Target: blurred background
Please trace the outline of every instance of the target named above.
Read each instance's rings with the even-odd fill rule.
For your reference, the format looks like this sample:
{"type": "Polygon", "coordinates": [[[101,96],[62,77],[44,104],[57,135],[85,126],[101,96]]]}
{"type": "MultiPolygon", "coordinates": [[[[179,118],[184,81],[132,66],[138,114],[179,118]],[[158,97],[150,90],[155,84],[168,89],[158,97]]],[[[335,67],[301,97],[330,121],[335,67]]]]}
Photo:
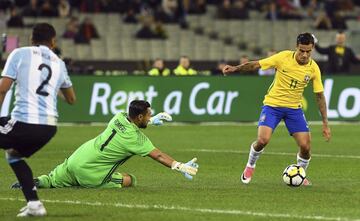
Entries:
{"type": "MultiPolygon", "coordinates": [[[[297,34],[304,32],[312,32],[318,40],[313,55],[322,72],[330,120],[360,121],[360,0],[354,0],[101,0],[0,0],[0,31],[4,39],[1,68],[9,54],[15,48],[29,45],[32,26],[36,23],[43,22],[51,23],[57,31],[57,46],[55,51],[66,63],[77,93],[79,104],[69,108],[59,104],[62,122],[106,122],[117,112],[126,110],[127,104],[134,99],[147,99],[151,104],[155,112],[166,111],[173,115],[175,121],[191,122],[228,121],[257,121],[263,98],[266,93],[275,73],[274,69],[249,73],[236,73],[229,77],[222,77],[222,68],[227,64],[235,65],[252,60],[264,58],[282,50],[295,50],[297,34]]],[[[321,121],[311,88],[304,91],[303,107],[308,120],[321,121]]],[[[12,104],[10,94],[6,103],[8,108],[3,107],[2,114],[7,116],[12,104]]]]}
{"type": "MultiPolygon", "coordinates": [[[[343,31],[346,36],[346,45],[352,49],[357,57],[360,53],[360,0],[141,0],[0,0],[0,31],[7,34],[9,48],[2,56],[2,66],[12,47],[29,45],[29,38],[33,24],[40,22],[49,22],[57,29],[57,53],[66,61],[71,74],[92,75],[145,75],[160,76],[183,75],[219,75],[223,65],[227,63],[235,64],[264,57],[281,50],[289,49],[294,50],[296,37],[300,32],[310,32],[315,34],[319,41],[319,46],[326,47],[336,43],[336,32],[343,31]],[[186,68],[191,67],[194,72],[184,74],[182,70],[174,71],[179,65],[186,68]]],[[[337,74],[327,71],[327,55],[314,51],[313,56],[325,74],[337,74]]],[[[353,74],[360,73],[360,66],[355,63],[340,74],[353,74]]],[[[260,75],[265,75],[273,73],[260,73],[260,75]]]]}

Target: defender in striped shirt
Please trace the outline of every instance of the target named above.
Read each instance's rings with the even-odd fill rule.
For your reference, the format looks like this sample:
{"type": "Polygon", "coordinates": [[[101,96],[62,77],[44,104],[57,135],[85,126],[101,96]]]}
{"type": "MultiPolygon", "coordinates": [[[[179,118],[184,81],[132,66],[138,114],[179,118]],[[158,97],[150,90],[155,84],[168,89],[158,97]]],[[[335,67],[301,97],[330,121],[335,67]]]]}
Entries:
{"type": "Polygon", "coordinates": [[[73,104],[76,100],[74,91],[64,63],[51,49],[55,46],[55,41],[56,33],[54,28],[50,25],[46,23],[41,23],[34,26],[32,34],[32,46],[15,49],[9,56],[4,67],[0,81],[0,105],[2,105],[5,96],[10,87],[15,83],[15,104],[10,117],[6,117],[0,118],[0,148],[5,149],[7,161],[13,170],[22,186],[22,190],[27,201],[27,206],[20,210],[19,216],[42,216],[46,215],[46,211],[43,205],[39,200],[33,180],[33,175],[31,169],[23,159],[23,157],[29,157],[45,145],[56,134],[56,126],[58,115],[56,106],[57,100],[57,96],[60,90],[67,103],[73,104]]]}

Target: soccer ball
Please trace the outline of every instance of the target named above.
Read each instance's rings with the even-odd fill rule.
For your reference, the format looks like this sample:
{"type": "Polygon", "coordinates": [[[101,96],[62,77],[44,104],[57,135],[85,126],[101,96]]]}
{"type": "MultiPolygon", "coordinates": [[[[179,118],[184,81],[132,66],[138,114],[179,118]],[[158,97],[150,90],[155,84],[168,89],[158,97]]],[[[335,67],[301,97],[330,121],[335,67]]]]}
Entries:
{"type": "Polygon", "coordinates": [[[283,181],[288,185],[293,187],[297,187],[301,185],[306,177],[306,174],[304,168],[298,165],[293,164],[285,168],[285,169],[283,173],[283,181]]]}

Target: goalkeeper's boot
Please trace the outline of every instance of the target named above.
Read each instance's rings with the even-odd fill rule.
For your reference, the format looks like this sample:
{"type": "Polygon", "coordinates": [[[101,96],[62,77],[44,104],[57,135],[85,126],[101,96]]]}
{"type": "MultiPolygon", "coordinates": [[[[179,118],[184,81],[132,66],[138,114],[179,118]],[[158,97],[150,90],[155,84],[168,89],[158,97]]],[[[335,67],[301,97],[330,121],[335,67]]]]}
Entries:
{"type": "Polygon", "coordinates": [[[304,186],[310,186],[313,184],[306,178],[305,178],[302,184],[304,186]]]}
{"type": "Polygon", "coordinates": [[[252,176],[254,172],[255,168],[254,168],[247,166],[246,167],[243,172],[241,176],[241,179],[242,183],[246,184],[250,183],[252,176]]]}
{"type": "MultiPolygon", "coordinates": [[[[20,183],[18,182],[13,183],[10,187],[12,189],[21,189],[22,187],[20,183]]],[[[34,181],[36,187],[39,188],[40,182],[38,178],[35,178],[34,181]]]]}
{"type": "Polygon", "coordinates": [[[47,213],[45,208],[41,202],[39,201],[29,201],[26,206],[21,209],[20,208],[20,212],[17,216],[17,217],[21,217],[38,216],[45,216],[47,213]]]}

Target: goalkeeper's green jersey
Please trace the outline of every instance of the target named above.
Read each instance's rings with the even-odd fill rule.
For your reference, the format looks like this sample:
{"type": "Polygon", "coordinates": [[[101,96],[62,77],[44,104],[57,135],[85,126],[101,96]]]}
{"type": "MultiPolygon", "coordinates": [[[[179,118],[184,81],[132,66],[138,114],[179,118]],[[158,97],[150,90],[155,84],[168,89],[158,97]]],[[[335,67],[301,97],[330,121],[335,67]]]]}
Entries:
{"type": "Polygon", "coordinates": [[[111,176],[118,166],[122,164],[132,156],[135,155],[145,156],[155,149],[152,143],[140,130],[136,125],[128,120],[126,113],[119,113],[112,118],[107,127],[102,133],[95,138],[83,144],[64,162],[68,171],[81,185],[86,186],[91,185],[92,187],[106,183],[111,179],[111,176]]]}

